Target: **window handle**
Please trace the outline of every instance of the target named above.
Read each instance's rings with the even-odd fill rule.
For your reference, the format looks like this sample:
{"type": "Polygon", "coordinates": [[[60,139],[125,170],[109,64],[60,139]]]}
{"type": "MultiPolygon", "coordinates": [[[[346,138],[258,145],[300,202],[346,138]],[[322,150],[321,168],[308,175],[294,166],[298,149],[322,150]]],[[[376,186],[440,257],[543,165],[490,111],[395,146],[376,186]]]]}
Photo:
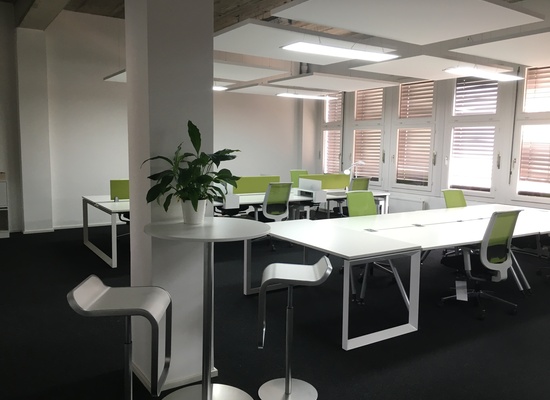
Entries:
{"type": "Polygon", "coordinates": [[[437,157],[437,152],[433,152],[432,160],[432,164],[435,166],[436,165],[437,157]]]}
{"type": "Polygon", "coordinates": [[[501,158],[500,151],[497,156],[497,169],[500,169],[501,165],[501,158]]]}
{"type": "Polygon", "coordinates": [[[382,152],[382,162],[384,165],[385,161],[385,154],[386,154],[384,150],[382,152]]]}

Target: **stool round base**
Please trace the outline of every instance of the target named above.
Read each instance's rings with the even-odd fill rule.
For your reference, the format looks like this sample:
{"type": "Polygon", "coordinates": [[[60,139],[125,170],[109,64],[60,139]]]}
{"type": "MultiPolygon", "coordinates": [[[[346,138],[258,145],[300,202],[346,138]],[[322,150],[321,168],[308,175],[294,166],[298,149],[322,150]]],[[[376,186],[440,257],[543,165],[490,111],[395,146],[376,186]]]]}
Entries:
{"type": "Polygon", "coordinates": [[[287,396],[285,394],[285,379],[283,378],[275,379],[265,383],[259,388],[258,393],[261,400],[289,400],[293,399],[306,400],[316,400],[318,397],[318,393],[314,386],[313,386],[307,382],[297,379],[291,379],[291,394],[287,396]]]}
{"type": "MultiPolygon", "coordinates": [[[[253,400],[252,397],[242,390],[235,387],[221,384],[213,384],[212,393],[212,400],[253,400]]],[[[188,386],[173,392],[162,399],[164,400],[202,400],[202,387],[201,383],[196,385],[188,386]]]]}

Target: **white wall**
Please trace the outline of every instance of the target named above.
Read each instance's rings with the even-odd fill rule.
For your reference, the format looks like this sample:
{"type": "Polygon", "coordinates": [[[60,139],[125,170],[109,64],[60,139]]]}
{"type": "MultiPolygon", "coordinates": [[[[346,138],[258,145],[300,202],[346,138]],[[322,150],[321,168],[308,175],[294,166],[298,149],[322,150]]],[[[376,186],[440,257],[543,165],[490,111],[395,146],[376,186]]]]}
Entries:
{"type": "MultiPolygon", "coordinates": [[[[64,227],[81,226],[82,220],[81,196],[93,194],[109,194],[109,179],[128,178],[128,150],[126,88],[123,83],[103,82],[104,77],[125,67],[124,20],[63,11],[46,30],[49,106],[52,183],[54,227],[64,227]]],[[[93,221],[108,220],[99,213],[91,216],[93,221]]]]}
{"type": "Polygon", "coordinates": [[[214,99],[214,150],[228,148],[240,150],[235,160],[224,163],[223,167],[229,168],[233,173],[240,176],[268,174],[280,175],[282,181],[290,180],[289,169],[300,167],[300,150],[297,144],[300,140],[296,125],[298,109],[298,100],[269,96],[220,92],[215,92],[214,99]]]}

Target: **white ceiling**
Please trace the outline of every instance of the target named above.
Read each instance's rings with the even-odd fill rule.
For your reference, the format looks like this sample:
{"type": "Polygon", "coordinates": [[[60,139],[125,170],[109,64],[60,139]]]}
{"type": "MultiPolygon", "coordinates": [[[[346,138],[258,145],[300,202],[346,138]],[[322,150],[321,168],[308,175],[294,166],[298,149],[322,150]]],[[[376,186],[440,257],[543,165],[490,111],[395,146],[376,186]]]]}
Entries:
{"type": "Polygon", "coordinates": [[[216,33],[214,39],[214,47],[218,56],[234,57],[240,56],[273,61],[285,60],[290,67],[277,69],[277,74],[242,73],[228,91],[272,93],[267,87],[274,85],[303,90],[348,91],[374,87],[383,87],[416,80],[439,80],[456,78],[442,70],[458,66],[489,66],[494,71],[517,71],[521,67],[550,65],[550,0],[308,0],[295,0],[271,11],[275,17],[270,21],[246,20],[216,33]],[[341,47],[393,53],[400,57],[393,60],[377,63],[302,54],[283,50],[282,46],[298,41],[308,41],[341,47]],[[332,31],[321,27],[337,29],[345,34],[337,36],[326,33],[332,31]],[[319,31],[305,30],[309,23],[319,27],[319,31]]]}

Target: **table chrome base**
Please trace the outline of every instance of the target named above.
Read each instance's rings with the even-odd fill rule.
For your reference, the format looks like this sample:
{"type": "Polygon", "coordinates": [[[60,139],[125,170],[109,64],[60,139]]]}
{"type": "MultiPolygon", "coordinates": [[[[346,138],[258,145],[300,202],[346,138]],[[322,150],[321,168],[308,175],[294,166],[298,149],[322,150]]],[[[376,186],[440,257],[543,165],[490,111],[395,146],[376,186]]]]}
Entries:
{"type": "MultiPolygon", "coordinates": [[[[245,392],[240,389],[231,386],[220,384],[212,384],[212,400],[253,400],[253,398],[245,392]]],[[[173,392],[162,399],[164,400],[208,400],[206,399],[202,399],[202,387],[201,383],[196,385],[188,386],[173,392]]]]}
{"type": "Polygon", "coordinates": [[[259,388],[258,393],[261,400],[289,400],[293,399],[306,400],[316,400],[318,397],[318,393],[314,386],[304,381],[297,379],[291,379],[291,393],[287,397],[285,394],[285,378],[279,378],[266,382],[259,388]]]}

